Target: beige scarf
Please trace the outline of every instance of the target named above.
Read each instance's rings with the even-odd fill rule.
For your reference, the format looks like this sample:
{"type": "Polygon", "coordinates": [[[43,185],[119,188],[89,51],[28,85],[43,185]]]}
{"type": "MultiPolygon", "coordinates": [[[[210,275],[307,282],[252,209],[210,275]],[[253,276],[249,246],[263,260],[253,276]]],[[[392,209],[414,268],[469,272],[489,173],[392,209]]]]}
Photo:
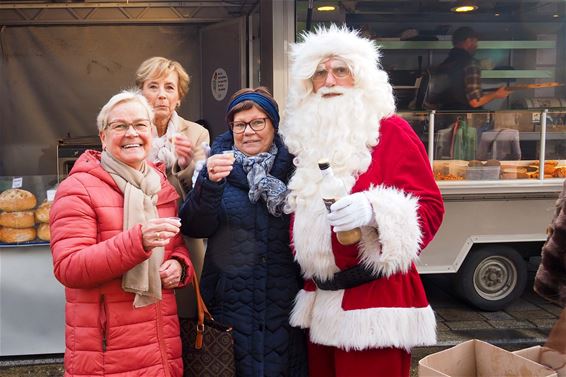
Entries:
{"type": "MultiPolygon", "coordinates": [[[[125,231],[136,225],[158,217],[157,208],[157,194],[161,187],[159,174],[144,161],[140,170],[136,170],[114,158],[108,151],[102,151],[101,164],[105,171],[109,173],[124,195],[124,211],[123,230],[125,231]]],[[[141,307],[153,304],[161,299],[161,284],[159,269],[164,257],[164,247],[157,247],[152,250],[150,257],[124,274],[122,278],[122,288],[127,292],[135,293],[134,307],[141,307]]]]}

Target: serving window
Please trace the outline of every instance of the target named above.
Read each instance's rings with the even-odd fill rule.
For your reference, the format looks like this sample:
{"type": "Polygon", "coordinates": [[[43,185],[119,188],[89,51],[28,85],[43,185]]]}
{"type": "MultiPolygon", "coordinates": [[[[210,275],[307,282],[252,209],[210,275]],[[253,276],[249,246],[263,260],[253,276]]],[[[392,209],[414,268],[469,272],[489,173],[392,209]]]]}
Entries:
{"type": "Polygon", "coordinates": [[[514,111],[452,113],[444,112],[417,112],[401,114],[412,126],[423,142],[429,154],[436,181],[480,181],[566,178],[566,111],[520,110],[514,111]]]}

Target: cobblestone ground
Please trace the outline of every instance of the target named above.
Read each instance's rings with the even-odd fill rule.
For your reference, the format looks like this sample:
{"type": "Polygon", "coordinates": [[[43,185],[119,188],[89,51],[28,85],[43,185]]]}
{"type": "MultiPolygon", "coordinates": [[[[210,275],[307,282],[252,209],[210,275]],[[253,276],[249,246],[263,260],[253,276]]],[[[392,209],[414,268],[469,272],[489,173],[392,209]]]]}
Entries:
{"type": "MultiPolygon", "coordinates": [[[[450,281],[443,278],[423,277],[427,294],[437,319],[438,345],[434,347],[418,347],[413,349],[412,356],[411,377],[417,377],[418,362],[421,358],[473,338],[477,338],[505,349],[512,351],[536,345],[543,345],[550,331],[560,314],[561,308],[545,301],[532,292],[532,281],[529,282],[525,294],[503,310],[495,312],[485,312],[474,309],[452,294],[450,290],[450,281]]],[[[25,376],[44,377],[56,377],[63,376],[63,364],[56,362],[63,359],[60,354],[59,360],[41,360],[42,365],[21,365],[22,361],[0,360],[0,377],[21,377],[25,376]]]]}

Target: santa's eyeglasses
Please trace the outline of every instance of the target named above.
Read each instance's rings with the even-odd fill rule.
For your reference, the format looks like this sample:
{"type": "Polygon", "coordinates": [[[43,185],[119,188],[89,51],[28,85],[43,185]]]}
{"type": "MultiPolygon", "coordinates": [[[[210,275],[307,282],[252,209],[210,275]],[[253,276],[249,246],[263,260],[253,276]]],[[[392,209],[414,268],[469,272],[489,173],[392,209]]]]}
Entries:
{"type": "Polygon", "coordinates": [[[340,79],[345,78],[351,75],[351,70],[345,62],[338,60],[330,60],[320,64],[311,78],[314,83],[320,83],[326,81],[329,73],[331,73],[335,79],[340,79]],[[328,64],[331,67],[327,67],[328,64]]]}

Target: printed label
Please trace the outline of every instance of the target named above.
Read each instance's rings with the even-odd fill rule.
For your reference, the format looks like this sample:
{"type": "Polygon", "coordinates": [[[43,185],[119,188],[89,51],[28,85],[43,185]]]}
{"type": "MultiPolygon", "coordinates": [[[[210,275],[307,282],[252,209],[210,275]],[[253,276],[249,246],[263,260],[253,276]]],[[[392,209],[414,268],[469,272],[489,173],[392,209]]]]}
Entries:
{"type": "Polygon", "coordinates": [[[56,190],[54,189],[49,189],[51,190],[47,190],[46,193],[47,200],[48,202],[52,202],[54,199],[56,192],[56,190]]]}
{"type": "Polygon", "coordinates": [[[334,199],[326,199],[324,198],[322,199],[329,213],[330,212],[331,212],[330,208],[332,204],[336,202],[336,200],[334,199]]]}
{"type": "Polygon", "coordinates": [[[21,177],[14,177],[12,183],[12,189],[21,188],[23,183],[23,178],[21,177]]]}

